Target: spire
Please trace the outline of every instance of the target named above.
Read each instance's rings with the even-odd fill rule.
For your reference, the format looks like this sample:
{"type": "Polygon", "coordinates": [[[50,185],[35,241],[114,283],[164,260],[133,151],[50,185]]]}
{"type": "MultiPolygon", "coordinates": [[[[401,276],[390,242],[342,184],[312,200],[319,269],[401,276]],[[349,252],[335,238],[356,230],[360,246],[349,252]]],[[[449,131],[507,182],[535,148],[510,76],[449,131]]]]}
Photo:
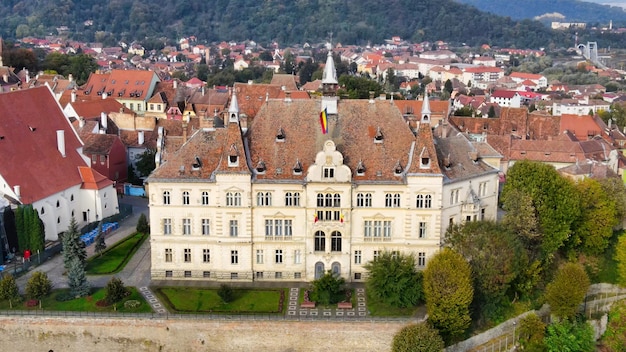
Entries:
{"type": "Polygon", "coordinates": [[[428,93],[425,91],[424,99],[423,101],[421,113],[421,122],[428,123],[430,123],[430,119],[431,111],[429,101],[428,93]]]}
{"type": "Polygon", "coordinates": [[[325,67],[323,72],[322,83],[323,84],[338,84],[334,62],[334,60],[332,56],[332,52],[329,47],[329,49],[325,67]]]}
{"type": "Polygon", "coordinates": [[[228,110],[229,122],[233,122],[238,123],[239,121],[239,109],[236,94],[234,90],[231,98],[231,102],[228,110]]]}

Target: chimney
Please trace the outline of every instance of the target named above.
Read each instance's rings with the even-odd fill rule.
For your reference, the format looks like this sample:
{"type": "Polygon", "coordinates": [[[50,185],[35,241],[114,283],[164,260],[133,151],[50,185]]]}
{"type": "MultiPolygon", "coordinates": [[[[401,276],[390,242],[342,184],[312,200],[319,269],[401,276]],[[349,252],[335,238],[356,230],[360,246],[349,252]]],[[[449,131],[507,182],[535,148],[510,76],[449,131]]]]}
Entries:
{"type": "Polygon", "coordinates": [[[203,85],[201,89],[202,95],[203,97],[205,94],[205,88],[203,85]]]}
{"type": "Polygon", "coordinates": [[[73,82],[73,75],[71,74],[68,75],[68,80],[71,82],[73,82]]]}
{"type": "Polygon", "coordinates": [[[58,130],[56,131],[57,135],[57,147],[62,156],[62,157],[66,158],[65,141],[64,130],[58,130]]]}
{"type": "Polygon", "coordinates": [[[107,118],[107,114],[105,112],[101,112],[101,118],[100,125],[101,123],[101,128],[106,130],[107,128],[107,122],[108,124],[107,118]]]}
{"type": "Polygon", "coordinates": [[[374,103],[374,96],[375,92],[373,91],[369,91],[369,103],[374,103]]]}
{"type": "Polygon", "coordinates": [[[173,88],[176,89],[178,88],[178,83],[177,79],[174,79],[173,82],[173,88]]]}
{"type": "Polygon", "coordinates": [[[139,145],[143,145],[144,143],[144,131],[138,131],[138,143],[139,145]]]}
{"type": "Polygon", "coordinates": [[[80,117],[78,117],[79,123],[79,127],[82,128],[85,126],[85,122],[84,118],[80,117]]]}
{"type": "Polygon", "coordinates": [[[379,95],[379,99],[382,100],[386,100],[386,94],[384,93],[382,93],[379,95]]]}
{"type": "Polygon", "coordinates": [[[24,69],[25,75],[26,83],[29,83],[30,81],[30,75],[27,69],[24,69]]]}
{"type": "Polygon", "coordinates": [[[14,185],[13,190],[14,188],[14,192],[17,198],[20,199],[21,197],[20,186],[18,185],[14,185]]]}
{"type": "Polygon", "coordinates": [[[290,102],[292,101],[291,96],[291,92],[289,91],[285,91],[285,97],[284,101],[286,102],[290,102]]]}
{"type": "Polygon", "coordinates": [[[103,100],[107,98],[107,96],[108,96],[106,92],[103,92],[102,95],[101,94],[103,100]]]}
{"type": "Polygon", "coordinates": [[[71,95],[71,102],[74,103],[76,102],[76,95],[77,97],[76,91],[72,90],[71,95]]]}
{"type": "Polygon", "coordinates": [[[248,85],[252,85],[253,84],[253,80],[249,80],[247,81],[248,85]]]}

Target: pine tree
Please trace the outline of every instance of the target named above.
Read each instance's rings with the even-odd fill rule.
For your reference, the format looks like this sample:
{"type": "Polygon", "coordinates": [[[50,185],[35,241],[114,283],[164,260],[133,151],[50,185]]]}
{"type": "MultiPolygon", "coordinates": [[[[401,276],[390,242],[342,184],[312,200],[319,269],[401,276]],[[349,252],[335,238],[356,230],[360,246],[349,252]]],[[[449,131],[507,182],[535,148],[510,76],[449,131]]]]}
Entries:
{"type": "Polygon", "coordinates": [[[33,254],[38,250],[43,250],[44,246],[44,232],[42,229],[42,222],[36,210],[30,206],[28,211],[32,214],[30,215],[29,230],[29,248],[33,254]]]}
{"type": "Polygon", "coordinates": [[[148,234],[149,232],[149,224],[145,215],[142,212],[138,220],[136,227],[137,232],[144,234],[148,234]]]}
{"type": "Polygon", "coordinates": [[[68,284],[70,291],[70,295],[77,298],[82,297],[89,295],[90,291],[90,286],[87,280],[85,270],[83,265],[78,258],[75,257],[71,259],[67,275],[68,279],[68,284]]]}
{"type": "Polygon", "coordinates": [[[64,265],[66,269],[70,270],[70,264],[73,258],[78,258],[84,269],[86,261],[87,255],[84,242],[80,238],[80,234],[77,225],[76,220],[72,217],[68,230],[64,233],[62,238],[63,254],[64,265]]]}
{"type": "Polygon", "coordinates": [[[105,237],[103,230],[102,232],[102,223],[100,222],[98,226],[98,234],[95,240],[95,251],[101,255],[102,255],[102,250],[103,252],[106,248],[105,237]]]}
{"type": "Polygon", "coordinates": [[[16,229],[18,240],[18,251],[22,251],[27,248],[27,243],[26,230],[24,222],[24,206],[19,206],[16,210],[16,216],[15,220],[16,224],[16,229]]]}

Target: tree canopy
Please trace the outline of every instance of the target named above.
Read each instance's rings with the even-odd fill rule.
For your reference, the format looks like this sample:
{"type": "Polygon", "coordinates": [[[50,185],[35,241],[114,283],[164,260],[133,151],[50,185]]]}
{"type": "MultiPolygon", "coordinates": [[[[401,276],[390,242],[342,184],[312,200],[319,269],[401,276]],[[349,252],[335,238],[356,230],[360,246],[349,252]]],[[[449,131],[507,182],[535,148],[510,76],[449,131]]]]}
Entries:
{"type": "Polygon", "coordinates": [[[448,341],[452,338],[460,336],[470,326],[471,320],[469,308],[472,302],[474,293],[472,285],[471,268],[462,255],[449,248],[444,248],[430,259],[424,272],[424,289],[428,319],[435,328],[439,330],[444,340],[448,341]]]}
{"type": "Polygon", "coordinates": [[[551,308],[551,313],[560,318],[572,318],[577,314],[579,306],[583,301],[590,285],[590,281],[584,268],[579,263],[566,263],[560,267],[553,281],[548,284],[545,293],[546,300],[551,308]]]}
{"type": "Polygon", "coordinates": [[[422,274],[416,270],[415,260],[414,256],[406,254],[385,251],[372,261],[368,262],[364,267],[368,270],[368,276],[366,284],[369,291],[370,295],[391,306],[404,308],[417,305],[423,299],[422,286],[422,274]]]}
{"type": "Polygon", "coordinates": [[[392,352],[439,352],[443,350],[444,346],[443,340],[436,330],[423,321],[422,323],[412,324],[405,326],[394,336],[392,344],[392,352]]]}

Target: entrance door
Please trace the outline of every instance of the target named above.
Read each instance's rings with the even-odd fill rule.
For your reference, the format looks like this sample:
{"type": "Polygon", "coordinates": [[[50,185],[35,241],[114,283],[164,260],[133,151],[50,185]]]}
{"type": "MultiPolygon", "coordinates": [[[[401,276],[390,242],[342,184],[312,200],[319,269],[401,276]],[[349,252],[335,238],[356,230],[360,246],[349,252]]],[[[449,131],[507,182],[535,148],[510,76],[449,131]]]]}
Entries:
{"type": "Polygon", "coordinates": [[[340,270],[341,264],[338,262],[334,262],[331,267],[332,273],[333,275],[337,277],[340,276],[340,270]]]}
{"type": "Polygon", "coordinates": [[[317,262],[315,265],[315,278],[316,280],[320,278],[324,275],[325,271],[325,268],[324,263],[320,262],[317,262]]]}

